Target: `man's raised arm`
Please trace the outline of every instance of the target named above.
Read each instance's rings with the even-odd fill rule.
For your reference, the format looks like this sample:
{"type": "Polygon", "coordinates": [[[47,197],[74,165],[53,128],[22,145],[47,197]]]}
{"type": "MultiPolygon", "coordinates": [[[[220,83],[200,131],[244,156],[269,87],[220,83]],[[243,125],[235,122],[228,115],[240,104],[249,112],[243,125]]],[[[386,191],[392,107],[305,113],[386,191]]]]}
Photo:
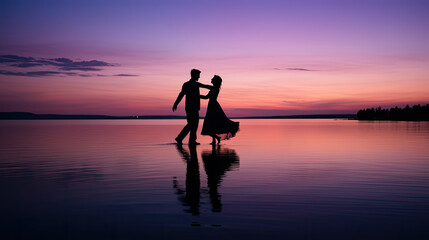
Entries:
{"type": "Polygon", "coordinates": [[[213,87],[212,85],[206,85],[199,82],[197,82],[198,86],[202,88],[205,88],[210,90],[214,88],[213,87]]]}

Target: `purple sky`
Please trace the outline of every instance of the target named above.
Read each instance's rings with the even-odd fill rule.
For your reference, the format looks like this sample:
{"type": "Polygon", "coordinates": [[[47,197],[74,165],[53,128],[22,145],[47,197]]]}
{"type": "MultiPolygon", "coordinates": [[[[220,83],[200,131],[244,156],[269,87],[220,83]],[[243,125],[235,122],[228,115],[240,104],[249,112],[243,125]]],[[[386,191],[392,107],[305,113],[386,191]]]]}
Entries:
{"type": "MultiPolygon", "coordinates": [[[[429,1],[210,1],[18,1],[0,2],[0,111],[28,111],[38,113],[104,114],[119,115],[154,114],[171,114],[171,107],[183,82],[189,79],[189,69],[196,68],[202,70],[201,82],[208,83],[214,74],[220,75],[224,80],[219,101],[227,113],[231,116],[316,113],[355,113],[359,108],[411,104],[429,104],[429,1]]],[[[183,114],[183,104],[178,113],[183,114]]]]}

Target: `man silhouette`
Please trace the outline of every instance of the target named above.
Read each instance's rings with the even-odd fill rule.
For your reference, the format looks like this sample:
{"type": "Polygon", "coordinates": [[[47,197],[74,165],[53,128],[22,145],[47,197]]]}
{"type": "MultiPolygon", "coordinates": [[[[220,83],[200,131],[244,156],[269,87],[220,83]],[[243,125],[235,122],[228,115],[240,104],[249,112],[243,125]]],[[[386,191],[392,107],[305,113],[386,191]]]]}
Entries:
{"type": "Polygon", "coordinates": [[[199,120],[200,100],[200,93],[199,88],[201,87],[211,89],[212,86],[199,83],[198,80],[199,80],[201,71],[196,69],[191,69],[191,79],[183,84],[182,89],[177,98],[172,108],[173,112],[177,109],[177,105],[178,105],[184,96],[186,96],[185,104],[185,108],[187,120],[187,124],[175,139],[176,143],[180,145],[186,136],[190,131],[189,141],[189,145],[200,145],[196,142],[197,136],[197,132],[199,120]]]}

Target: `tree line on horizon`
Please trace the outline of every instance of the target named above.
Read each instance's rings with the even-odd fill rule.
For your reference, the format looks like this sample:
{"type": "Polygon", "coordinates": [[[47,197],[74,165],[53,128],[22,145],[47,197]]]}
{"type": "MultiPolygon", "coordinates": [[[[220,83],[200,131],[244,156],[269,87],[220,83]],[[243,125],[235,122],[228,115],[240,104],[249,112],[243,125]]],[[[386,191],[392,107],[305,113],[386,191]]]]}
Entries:
{"type": "Polygon", "coordinates": [[[386,109],[382,109],[381,107],[376,108],[372,108],[362,109],[357,112],[357,120],[393,120],[416,121],[429,121],[429,104],[423,105],[418,104],[411,107],[407,104],[405,108],[400,108],[396,106],[395,108],[386,109]]]}

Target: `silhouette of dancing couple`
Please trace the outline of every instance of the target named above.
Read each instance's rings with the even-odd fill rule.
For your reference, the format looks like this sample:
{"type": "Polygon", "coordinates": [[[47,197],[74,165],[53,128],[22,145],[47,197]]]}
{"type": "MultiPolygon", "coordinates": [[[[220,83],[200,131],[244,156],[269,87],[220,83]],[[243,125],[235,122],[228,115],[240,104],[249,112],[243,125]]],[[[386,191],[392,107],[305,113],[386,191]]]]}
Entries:
{"type": "Polygon", "coordinates": [[[220,143],[221,140],[226,140],[234,137],[239,129],[239,122],[231,121],[225,114],[217,100],[222,82],[222,78],[216,75],[212,78],[211,83],[214,85],[206,85],[198,82],[201,71],[196,69],[191,69],[191,79],[183,84],[182,88],[172,108],[173,112],[176,110],[178,105],[184,96],[186,96],[185,104],[185,108],[187,120],[187,124],[175,139],[177,144],[181,145],[183,140],[189,132],[190,133],[189,140],[189,145],[197,145],[201,144],[196,141],[197,137],[197,132],[199,121],[200,99],[209,99],[206,115],[205,117],[201,134],[211,136],[212,138],[212,144],[220,143]],[[210,90],[207,95],[200,95],[200,91],[199,88],[205,88],[210,90]]]}

